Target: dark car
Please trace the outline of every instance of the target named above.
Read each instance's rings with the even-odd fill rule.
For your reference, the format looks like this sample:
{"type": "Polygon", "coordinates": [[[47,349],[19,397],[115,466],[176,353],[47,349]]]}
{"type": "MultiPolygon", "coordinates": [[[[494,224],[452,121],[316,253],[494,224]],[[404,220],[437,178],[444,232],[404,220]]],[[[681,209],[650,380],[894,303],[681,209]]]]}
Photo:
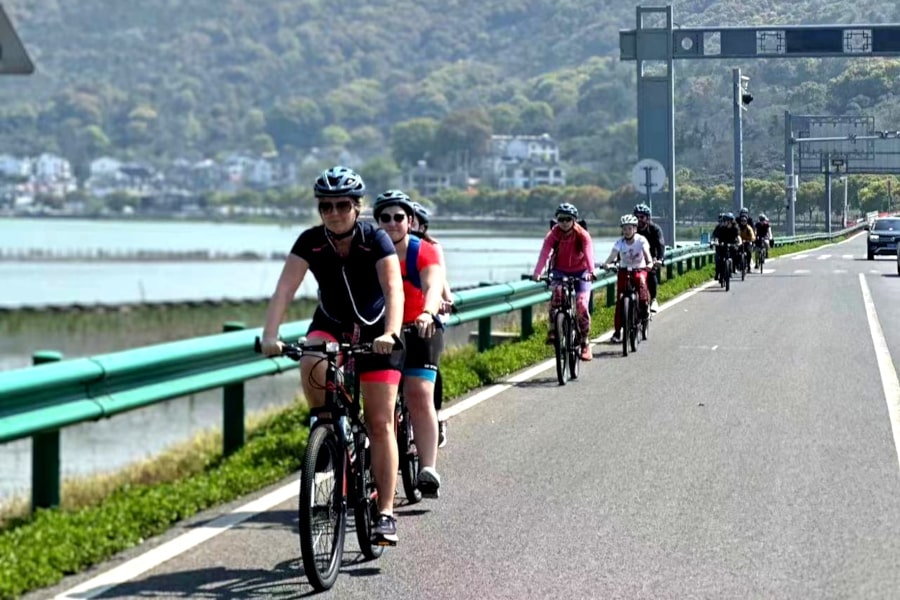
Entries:
{"type": "Polygon", "coordinates": [[[900,218],[896,217],[877,218],[869,229],[867,245],[867,260],[874,260],[875,255],[897,255],[897,243],[900,238],[900,218]]]}

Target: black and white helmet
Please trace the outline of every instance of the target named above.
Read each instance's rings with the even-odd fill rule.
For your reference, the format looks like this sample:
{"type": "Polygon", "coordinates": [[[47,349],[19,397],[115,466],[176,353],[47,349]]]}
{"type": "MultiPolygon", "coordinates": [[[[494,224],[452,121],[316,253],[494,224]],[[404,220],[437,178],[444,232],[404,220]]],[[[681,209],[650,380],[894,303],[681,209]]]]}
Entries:
{"type": "Polygon", "coordinates": [[[561,203],[557,208],[555,212],[555,216],[564,215],[572,216],[574,220],[578,218],[578,210],[573,204],[569,203],[561,203]]]}
{"type": "Polygon", "coordinates": [[[414,212],[413,203],[407,194],[400,190],[388,190],[379,195],[376,199],[373,206],[373,215],[376,220],[384,209],[391,206],[400,206],[408,216],[413,216],[414,212]]]}
{"type": "Polygon", "coordinates": [[[314,186],[314,196],[319,197],[341,197],[362,198],[366,192],[365,184],[360,175],[348,168],[341,166],[335,166],[322,172],[316,180],[314,186]]]}

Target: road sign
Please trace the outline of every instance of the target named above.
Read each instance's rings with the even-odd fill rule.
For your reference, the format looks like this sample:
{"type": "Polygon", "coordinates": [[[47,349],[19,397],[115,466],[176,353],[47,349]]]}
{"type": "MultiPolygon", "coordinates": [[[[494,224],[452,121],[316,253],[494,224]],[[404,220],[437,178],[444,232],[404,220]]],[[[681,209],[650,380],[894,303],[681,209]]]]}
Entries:
{"type": "Polygon", "coordinates": [[[34,66],[5,11],[0,4],[0,75],[9,74],[33,74],[34,66]]]}
{"type": "Polygon", "coordinates": [[[661,191],[666,181],[666,172],[664,167],[659,161],[652,159],[643,159],[636,164],[632,172],[632,176],[631,180],[636,190],[644,194],[649,194],[655,192],[661,191]]]}

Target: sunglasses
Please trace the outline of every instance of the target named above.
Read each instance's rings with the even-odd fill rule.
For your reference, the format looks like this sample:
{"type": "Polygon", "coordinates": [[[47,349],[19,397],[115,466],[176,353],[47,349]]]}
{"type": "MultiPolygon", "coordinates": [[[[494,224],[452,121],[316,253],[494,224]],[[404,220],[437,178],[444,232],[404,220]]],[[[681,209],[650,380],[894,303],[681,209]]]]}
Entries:
{"type": "Polygon", "coordinates": [[[352,209],[353,203],[350,201],[340,201],[335,203],[329,202],[319,202],[318,209],[321,214],[329,214],[335,210],[339,213],[344,214],[348,213],[352,209]]]}
{"type": "Polygon", "coordinates": [[[566,223],[571,222],[574,220],[570,217],[558,217],[557,220],[558,223],[566,223]]]}
{"type": "Polygon", "coordinates": [[[408,216],[404,213],[396,213],[392,215],[383,213],[379,215],[379,221],[384,224],[390,223],[392,220],[396,223],[400,223],[407,220],[408,216]]]}

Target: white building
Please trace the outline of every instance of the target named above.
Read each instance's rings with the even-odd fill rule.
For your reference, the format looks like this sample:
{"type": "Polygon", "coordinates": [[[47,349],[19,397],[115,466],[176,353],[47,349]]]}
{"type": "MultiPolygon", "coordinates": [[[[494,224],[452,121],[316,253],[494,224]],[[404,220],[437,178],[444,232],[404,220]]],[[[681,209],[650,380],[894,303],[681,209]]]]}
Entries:
{"type": "Polygon", "coordinates": [[[530,189],[541,185],[562,186],[566,185],[565,172],[559,162],[559,146],[548,133],[538,136],[520,136],[498,135],[492,136],[492,155],[490,159],[490,170],[496,186],[501,189],[518,188],[530,189]]]}
{"type": "Polygon", "coordinates": [[[41,181],[69,181],[72,177],[72,171],[70,162],[62,157],[47,153],[43,153],[35,159],[34,164],[33,172],[36,178],[41,181]]]}
{"type": "Polygon", "coordinates": [[[32,166],[31,161],[27,159],[23,159],[7,154],[2,154],[0,157],[0,175],[9,178],[28,178],[32,173],[32,166]]]}

